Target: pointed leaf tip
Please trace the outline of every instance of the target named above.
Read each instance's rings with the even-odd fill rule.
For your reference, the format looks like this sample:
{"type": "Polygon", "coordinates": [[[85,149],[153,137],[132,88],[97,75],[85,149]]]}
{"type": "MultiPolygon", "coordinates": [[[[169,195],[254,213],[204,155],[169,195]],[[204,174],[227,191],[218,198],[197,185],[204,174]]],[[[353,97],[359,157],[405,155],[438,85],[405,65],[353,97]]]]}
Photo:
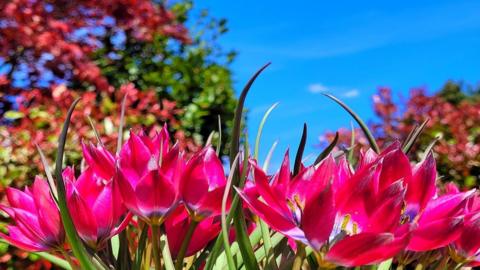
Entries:
{"type": "Polygon", "coordinates": [[[371,132],[368,127],[362,119],[350,108],[342,101],[334,96],[330,94],[326,93],[321,94],[333,100],[349,113],[359,125],[363,132],[369,142],[370,146],[376,153],[377,153],[381,152],[371,132]]]}

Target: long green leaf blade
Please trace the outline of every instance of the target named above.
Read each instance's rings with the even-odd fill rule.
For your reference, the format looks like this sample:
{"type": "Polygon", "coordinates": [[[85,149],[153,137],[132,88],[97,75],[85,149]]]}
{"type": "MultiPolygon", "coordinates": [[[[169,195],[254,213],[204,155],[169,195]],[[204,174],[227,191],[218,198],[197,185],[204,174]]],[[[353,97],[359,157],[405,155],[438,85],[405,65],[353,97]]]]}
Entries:
{"type": "Polygon", "coordinates": [[[294,176],[298,174],[300,171],[300,170],[302,163],[302,159],[305,147],[307,136],[307,127],[306,123],[304,123],[303,128],[301,139],[298,147],[295,159],[294,165],[294,169],[293,174],[294,176]]]}
{"type": "Polygon", "coordinates": [[[319,155],[316,159],[314,163],[314,165],[318,164],[319,163],[330,154],[333,149],[336,145],[338,141],[339,137],[339,133],[337,132],[336,131],[334,139],[332,141],[319,155]]]}
{"type": "Polygon", "coordinates": [[[95,270],[96,268],[93,263],[91,258],[79,237],[74,226],[66,201],[66,192],[62,172],[63,158],[69,125],[70,125],[71,117],[75,107],[81,99],[78,99],[73,102],[68,111],[59,139],[56,161],[55,173],[58,196],[58,201],[60,213],[67,238],[71,246],[71,248],[75,256],[78,260],[82,268],[86,270],[95,270]]]}
{"type": "Polygon", "coordinates": [[[381,152],[371,132],[368,127],[360,117],[350,108],[343,102],[334,96],[330,94],[322,93],[326,96],[334,101],[347,111],[354,119],[359,125],[363,132],[369,142],[370,146],[376,153],[377,153],[381,152]]]}

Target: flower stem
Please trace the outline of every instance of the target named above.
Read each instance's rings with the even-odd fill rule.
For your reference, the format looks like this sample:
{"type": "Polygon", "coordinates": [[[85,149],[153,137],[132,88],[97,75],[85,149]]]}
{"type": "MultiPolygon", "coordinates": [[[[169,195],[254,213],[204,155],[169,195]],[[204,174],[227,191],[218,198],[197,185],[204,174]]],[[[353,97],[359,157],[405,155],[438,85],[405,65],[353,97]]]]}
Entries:
{"type": "Polygon", "coordinates": [[[305,247],[303,243],[297,242],[297,252],[295,256],[292,268],[292,270],[300,270],[303,264],[304,259],[306,254],[305,247]]]}
{"type": "Polygon", "coordinates": [[[183,240],[176,260],[175,267],[176,270],[181,270],[183,267],[183,263],[186,252],[194,232],[198,224],[198,221],[192,220],[190,223],[189,227],[183,240]]]}
{"type": "Polygon", "coordinates": [[[159,234],[160,230],[160,226],[158,225],[153,225],[151,226],[152,232],[152,238],[153,254],[154,258],[155,270],[159,270],[161,269],[161,265],[160,246],[160,236],[159,234]]]}
{"type": "Polygon", "coordinates": [[[174,266],[170,251],[167,237],[165,234],[162,241],[161,239],[161,246],[163,259],[164,265],[166,270],[173,270],[175,269],[174,266]]]}
{"type": "Polygon", "coordinates": [[[72,260],[69,254],[63,249],[59,249],[59,251],[61,254],[65,259],[71,267],[74,270],[78,270],[79,268],[72,260]]]}

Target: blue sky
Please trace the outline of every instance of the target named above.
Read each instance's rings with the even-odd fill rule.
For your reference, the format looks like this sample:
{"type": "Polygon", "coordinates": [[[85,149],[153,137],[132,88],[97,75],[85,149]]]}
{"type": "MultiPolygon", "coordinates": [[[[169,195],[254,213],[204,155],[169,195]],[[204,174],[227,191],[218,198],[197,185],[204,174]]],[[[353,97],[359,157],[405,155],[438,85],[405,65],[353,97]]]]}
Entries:
{"type": "Polygon", "coordinates": [[[287,147],[296,149],[304,121],[309,125],[309,136],[306,154],[320,152],[314,147],[323,131],[349,126],[351,121],[347,114],[319,93],[326,91],[342,99],[367,120],[373,117],[371,97],[379,86],[390,86],[396,95],[408,95],[409,88],[423,86],[431,90],[438,89],[447,79],[462,80],[474,84],[480,83],[480,1],[341,1],[232,1],[197,1],[196,8],[208,8],[212,16],[227,18],[230,31],[219,41],[225,48],[234,49],[240,53],[232,66],[237,92],[255,70],[268,61],[273,63],[260,77],[254,85],[246,103],[250,111],[248,115],[248,127],[251,139],[255,136],[258,124],[265,111],[275,102],[280,103],[265,127],[262,141],[261,160],[265,155],[273,141],[280,140],[272,167],[280,162],[281,154],[287,147]]]}

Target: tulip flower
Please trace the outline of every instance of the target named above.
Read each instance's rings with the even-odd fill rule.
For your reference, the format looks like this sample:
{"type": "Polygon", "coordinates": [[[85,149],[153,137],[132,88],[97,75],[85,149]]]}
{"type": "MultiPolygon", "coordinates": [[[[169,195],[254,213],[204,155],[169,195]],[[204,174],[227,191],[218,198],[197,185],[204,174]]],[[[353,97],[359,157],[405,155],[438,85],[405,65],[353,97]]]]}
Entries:
{"type": "Polygon", "coordinates": [[[108,150],[101,146],[96,146],[92,144],[86,144],[82,143],[82,147],[83,157],[86,163],[94,172],[98,176],[106,180],[111,180],[114,176],[116,171],[115,166],[115,158],[108,150]]]}
{"type": "Polygon", "coordinates": [[[65,239],[65,235],[61,221],[60,214],[57,206],[51,195],[49,187],[46,181],[37,176],[32,187],[27,187],[24,192],[13,188],[7,188],[6,194],[9,205],[0,204],[0,209],[4,211],[13,221],[16,225],[7,225],[8,235],[0,232],[0,237],[4,239],[9,243],[22,249],[29,251],[50,251],[62,249],[65,239]]]}
{"type": "Polygon", "coordinates": [[[67,196],[67,204],[72,217],[73,222],[80,238],[92,248],[102,248],[108,239],[119,233],[128,225],[131,215],[126,215],[126,209],[122,203],[118,189],[114,188],[112,180],[106,180],[95,174],[92,168],[87,168],[76,180],[72,167],[67,167],[63,173],[63,177],[66,184],[67,196]]]}
{"type": "Polygon", "coordinates": [[[195,154],[187,163],[182,178],[180,189],[182,196],[182,200],[185,205],[194,218],[200,220],[206,217],[213,216],[221,214],[221,203],[227,182],[221,161],[217,156],[214,149],[209,146],[195,154]]]}
{"type": "Polygon", "coordinates": [[[130,137],[121,150],[119,156],[118,172],[114,181],[116,181],[126,207],[133,213],[141,218],[148,223],[154,225],[160,225],[164,220],[177,206],[180,201],[179,182],[184,166],[183,156],[180,152],[177,145],[170,150],[168,143],[169,138],[165,126],[162,132],[151,138],[142,134],[136,134],[132,132],[130,137]]]}
{"type": "Polygon", "coordinates": [[[290,239],[319,249],[328,238],[333,227],[335,216],[335,209],[333,199],[333,193],[330,187],[331,176],[335,170],[335,162],[331,156],[325,159],[318,167],[312,166],[305,168],[296,176],[292,178],[290,173],[288,153],[287,152],[279,172],[270,179],[254,162],[249,162],[253,168],[254,186],[247,191],[237,189],[238,193],[253,212],[263,220],[273,229],[281,233],[290,239]]]}
{"type": "Polygon", "coordinates": [[[391,159],[383,159],[369,151],[363,153],[356,171],[352,171],[344,157],[339,162],[338,176],[334,182],[335,196],[338,212],[335,227],[332,233],[330,247],[325,257],[327,261],[348,267],[378,263],[394,256],[404,249],[409,241],[412,227],[408,224],[401,224],[400,220],[405,196],[405,189],[402,181],[398,177],[398,173],[389,167],[389,161],[383,165],[382,161],[391,159]]]}
{"type": "MultiPolygon", "coordinates": [[[[193,220],[184,206],[178,206],[173,212],[165,221],[165,228],[171,253],[173,257],[177,257],[181,246],[193,220]]],[[[197,224],[189,242],[188,247],[184,256],[188,257],[205,248],[208,243],[217,237],[221,229],[220,216],[211,216],[204,219],[197,224]]]]}

